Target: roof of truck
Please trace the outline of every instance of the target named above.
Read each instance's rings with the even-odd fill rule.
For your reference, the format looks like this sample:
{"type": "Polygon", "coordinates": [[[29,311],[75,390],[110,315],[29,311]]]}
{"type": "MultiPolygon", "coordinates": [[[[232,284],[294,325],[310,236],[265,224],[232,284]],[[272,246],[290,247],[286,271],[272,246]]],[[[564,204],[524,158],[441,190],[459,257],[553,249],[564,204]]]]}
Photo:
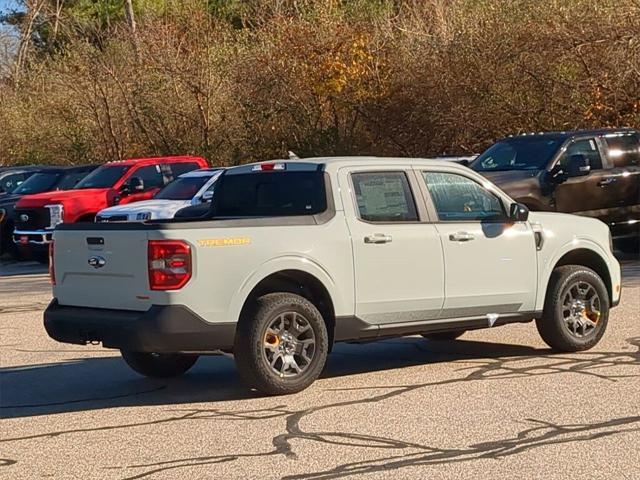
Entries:
{"type": "Polygon", "coordinates": [[[378,165],[383,166],[417,164],[425,166],[444,166],[463,169],[467,168],[453,161],[433,158],[388,157],[362,156],[336,156],[334,157],[322,157],[302,158],[293,160],[287,159],[277,159],[261,162],[247,164],[227,169],[227,174],[240,173],[245,173],[255,170],[258,165],[270,164],[279,165],[285,164],[285,170],[311,170],[320,165],[325,165],[333,170],[345,166],[374,166],[378,165]]]}
{"type": "Polygon", "coordinates": [[[140,163],[166,163],[172,161],[186,162],[187,161],[195,161],[199,163],[206,162],[205,158],[194,156],[166,156],[162,157],[158,157],[136,158],[120,160],[111,161],[106,163],[106,165],[132,165],[140,163]]]}
{"type": "Polygon", "coordinates": [[[526,138],[546,138],[556,140],[563,140],[571,137],[580,136],[600,136],[621,134],[638,133],[638,130],[626,127],[614,128],[590,129],[565,131],[559,131],[532,133],[523,133],[509,136],[504,138],[503,140],[509,139],[526,138]]]}

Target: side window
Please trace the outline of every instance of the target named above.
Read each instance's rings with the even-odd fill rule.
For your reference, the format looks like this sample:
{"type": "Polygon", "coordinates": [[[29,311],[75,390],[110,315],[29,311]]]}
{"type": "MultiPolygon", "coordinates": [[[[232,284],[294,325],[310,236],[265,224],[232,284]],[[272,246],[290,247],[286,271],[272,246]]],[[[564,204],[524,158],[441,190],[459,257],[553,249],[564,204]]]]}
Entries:
{"type": "Polygon", "coordinates": [[[406,174],[402,172],[374,172],[369,173],[355,173],[351,175],[361,220],[373,222],[403,222],[418,221],[418,216],[414,200],[406,174]]]}
{"type": "Polygon", "coordinates": [[[10,192],[19,186],[28,176],[23,173],[19,173],[15,174],[11,174],[4,177],[0,183],[0,190],[7,192],[10,192]]]}
{"type": "Polygon", "coordinates": [[[57,188],[59,190],[67,190],[71,189],[90,172],[88,171],[83,171],[81,172],[76,172],[67,174],[58,185],[57,188]]]}
{"type": "Polygon", "coordinates": [[[589,161],[592,170],[602,169],[602,161],[595,139],[585,139],[574,141],[570,144],[558,162],[564,167],[568,167],[570,157],[577,154],[584,155],[589,161]]]}
{"type": "Polygon", "coordinates": [[[183,174],[200,168],[197,163],[189,162],[184,162],[182,163],[174,163],[170,164],[172,174],[174,179],[183,174]]]}
{"type": "Polygon", "coordinates": [[[134,177],[138,177],[142,179],[144,183],[144,191],[155,188],[160,188],[164,186],[164,181],[162,173],[159,165],[150,165],[148,166],[142,167],[134,171],[129,178],[134,177]]]}
{"type": "Polygon", "coordinates": [[[608,137],[605,138],[609,151],[609,155],[614,167],[640,166],[640,141],[639,137],[636,133],[635,135],[627,135],[608,137]]]}
{"type": "Polygon", "coordinates": [[[468,221],[503,220],[506,216],[502,202],[497,196],[471,179],[459,174],[439,172],[423,172],[424,179],[434,204],[440,221],[468,221]]]}

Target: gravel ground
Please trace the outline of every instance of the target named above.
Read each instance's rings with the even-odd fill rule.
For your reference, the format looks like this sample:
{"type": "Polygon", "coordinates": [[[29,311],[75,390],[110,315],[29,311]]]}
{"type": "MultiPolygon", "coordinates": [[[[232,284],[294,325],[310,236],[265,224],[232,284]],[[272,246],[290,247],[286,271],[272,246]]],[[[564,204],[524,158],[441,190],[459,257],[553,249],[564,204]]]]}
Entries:
{"type": "Polygon", "coordinates": [[[533,324],[517,325],[467,333],[457,342],[430,342],[417,336],[363,345],[337,345],[322,378],[303,393],[286,397],[260,398],[246,391],[240,384],[230,357],[202,357],[195,368],[178,380],[164,381],[145,379],[131,372],[114,352],[99,347],[62,345],[48,339],[42,327],[42,311],[51,296],[45,275],[9,276],[0,279],[0,478],[142,478],[175,479],[244,478],[329,479],[346,477],[443,479],[448,478],[640,479],[640,261],[624,262],[625,287],[621,305],[613,311],[606,336],[594,350],[577,354],[552,354],[540,340],[533,324]]]}

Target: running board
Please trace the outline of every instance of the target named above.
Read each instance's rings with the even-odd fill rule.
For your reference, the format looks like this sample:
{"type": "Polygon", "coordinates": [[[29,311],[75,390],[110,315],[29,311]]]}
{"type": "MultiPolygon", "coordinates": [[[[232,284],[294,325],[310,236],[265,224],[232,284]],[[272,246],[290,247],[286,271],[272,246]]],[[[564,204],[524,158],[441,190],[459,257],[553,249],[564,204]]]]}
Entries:
{"type": "Polygon", "coordinates": [[[489,314],[477,316],[430,320],[426,321],[392,323],[382,324],[371,324],[355,316],[336,317],[335,332],[335,341],[371,341],[383,338],[395,337],[460,330],[470,330],[488,328],[514,323],[526,323],[540,317],[542,312],[536,311],[524,312],[498,314],[489,314]]]}

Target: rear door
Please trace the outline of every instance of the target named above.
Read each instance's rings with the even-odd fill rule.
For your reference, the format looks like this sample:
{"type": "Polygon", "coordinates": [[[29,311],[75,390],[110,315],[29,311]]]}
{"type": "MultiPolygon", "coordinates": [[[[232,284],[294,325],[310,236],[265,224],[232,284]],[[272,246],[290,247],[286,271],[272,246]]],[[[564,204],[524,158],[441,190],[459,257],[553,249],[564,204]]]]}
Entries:
{"type": "Polygon", "coordinates": [[[609,222],[617,225],[640,219],[640,134],[636,132],[605,136],[603,140],[606,144],[610,170],[605,180],[608,182],[608,190],[614,197],[617,208],[609,213],[609,222]]]}
{"type": "Polygon", "coordinates": [[[420,171],[426,194],[437,218],[436,226],[443,244],[445,272],[445,299],[442,318],[457,318],[484,315],[533,311],[535,304],[537,281],[537,260],[534,234],[528,222],[509,223],[506,213],[508,207],[500,196],[473,177],[443,167],[437,170],[425,169],[420,171]]]}
{"type": "Polygon", "coordinates": [[[444,298],[444,275],[442,249],[438,234],[434,226],[429,224],[424,203],[419,195],[419,185],[410,166],[379,170],[374,167],[343,168],[338,173],[347,223],[351,236],[354,258],[356,302],[355,306],[356,316],[370,324],[384,324],[434,319],[439,316],[444,298]]]}

